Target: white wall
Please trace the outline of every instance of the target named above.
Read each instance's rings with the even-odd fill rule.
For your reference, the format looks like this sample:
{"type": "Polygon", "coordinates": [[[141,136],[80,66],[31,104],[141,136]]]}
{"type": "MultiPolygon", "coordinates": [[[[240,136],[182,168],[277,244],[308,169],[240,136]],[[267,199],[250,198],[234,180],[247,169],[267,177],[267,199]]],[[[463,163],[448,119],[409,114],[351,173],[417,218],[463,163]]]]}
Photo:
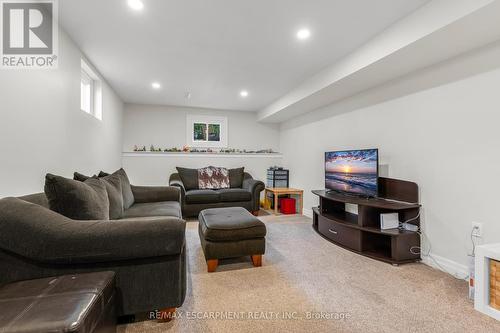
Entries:
{"type": "MultiPolygon", "coordinates": [[[[282,124],[281,137],[281,147],[284,154],[284,165],[291,170],[292,186],[305,189],[305,208],[310,208],[318,204],[318,199],[309,192],[313,189],[324,188],[324,151],[379,147],[381,155],[381,163],[389,165],[389,177],[416,181],[420,187],[423,229],[430,242],[432,254],[445,266],[458,272],[465,270],[468,252],[471,248],[470,234],[472,221],[482,222],[484,226],[484,242],[500,242],[500,220],[495,212],[500,200],[500,133],[498,129],[500,122],[500,68],[448,84],[342,114],[342,106],[333,105],[282,124]]],[[[417,74],[392,86],[404,85],[412,80],[417,82],[422,78],[417,74]]]]}
{"type": "MultiPolygon", "coordinates": [[[[200,115],[223,116],[228,117],[228,146],[232,148],[252,150],[269,149],[279,152],[279,126],[274,124],[261,124],[256,121],[256,113],[167,106],[132,105],[126,104],[124,117],[123,152],[130,152],[135,145],[148,147],[152,144],[163,148],[180,147],[186,145],[186,120],[188,114],[200,115]]],[[[125,154],[123,158],[123,165],[133,183],[144,185],[156,185],[167,184],[169,175],[176,170],[176,166],[198,168],[213,165],[231,168],[244,166],[246,170],[256,178],[265,180],[266,171],[268,167],[282,164],[282,157],[248,156],[215,156],[138,156],[125,154]]]]}
{"type": "Polygon", "coordinates": [[[279,151],[279,126],[272,124],[264,124],[258,123],[256,113],[250,112],[225,111],[217,110],[168,106],[156,106],[125,104],[124,125],[123,152],[132,151],[134,145],[144,145],[148,149],[151,144],[164,148],[169,147],[183,147],[186,143],[186,120],[188,114],[199,115],[207,115],[228,118],[228,146],[232,148],[254,150],[271,148],[275,151],[279,151]]]}
{"type": "Polygon", "coordinates": [[[140,153],[138,154],[124,154],[123,161],[123,165],[132,183],[138,185],[167,185],[170,174],[176,172],[176,166],[191,168],[199,168],[211,165],[232,168],[245,167],[245,171],[249,173],[255,178],[265,182],[267,168],[276,165],[282,165],[283,160],[281,156],[272,156],[266,155],[260,156],[226,156],[222,155],[210,156],[194,154],[186,156],[181,156],[173,155],[140,153]]]}
{"type": "Polygon", "coordinates": [[[103,82],[103,121],[98,120],[80,110],[80,63],[82,54],[70,38],[62,30],[59,35],[59,68],[55,70],[0,70],[0,197],[24,194],[43,191],[45,173],[49,172],[70,177],[75,170],[90,174],[103,170],[112,170],[121,167],[122,121],[123,103],[108,85],[103,82]]]}

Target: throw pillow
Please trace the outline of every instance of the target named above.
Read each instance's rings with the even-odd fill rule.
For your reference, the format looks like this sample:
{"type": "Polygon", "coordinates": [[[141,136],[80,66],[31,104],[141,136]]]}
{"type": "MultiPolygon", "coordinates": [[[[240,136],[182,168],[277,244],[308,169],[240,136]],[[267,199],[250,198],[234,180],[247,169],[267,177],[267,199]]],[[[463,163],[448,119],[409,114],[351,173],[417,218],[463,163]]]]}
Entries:
{"type": "MultiPolygon", "coordinates": [[[[129,179],[124,169],[122,168],[110,175],[118,175],[120,177],[122,190],[123,204],[124,209],[129,209],[134,203],[134,196],[131,187],[129,179]]],[[[99,177],[105,177],[109,176],[110,174],[102,171],[99,173],[99,177]]]]}
{"type": "Polygon", "coordinates": [[[44,188],[49,204],[50,209],[72,219],[79,220],[109,220],[109,200],[105,185],[102,180],[95,178],[90,178],[83,182],[69,179],[51,174],[47,174],[44,188]]]}
{"type": "Polygon", "coordinates": [[[115,220],[123,217],[124,211],[124,203],[123,196],[121,179],[120,175],[116,174],[111,175],[100,178],[105,182],[106,189],[108,194],[109,204],[109,214],[111,219],[115,220]]]}
{"type": "MultiPolygon", "coordinates": [[[[74,172],[73,179],[79,181],[83,182],[90,178],[93,178],[90,176],[84,175],[80,173],[76,172],[74,172]]],[[[94,175],[93,177],[95,178],[98,177],[94,175]]]]}
{"type": "Polygon", "coordinates": [[[197,169],[193,169],[178,167],[176,167],[177,170],[186,190],[200,189],[199,188],[198,171],[197,169]]]}
{"type": "Polygon", "coordinates": [[[229,172],[228,169],[224,168],[209,166],[209,167],[198,169],[198,181],[200,189],[223,189],[230,188],[229,172]]]}
{"type": "Polygon", "coordinates": [[[244,167],[239,168],[229,169],[229,173],[230,187],[233,188],[242,188],[243,184],[244,176],[244,167]]]}
{"type": "Polygon", "coordinates": [[[81,174],[75,171],[73,179],[84,182],[86,180],[90,178],[98,178],[102,179],[105,183],[106,189],[108,194],[109,204],[109,213],[110,219],[114,220],[123,217],[124,210],[123,201],[122,187],[121,182],[121,178],[119,175],[95,176],[92,177],[81,174]]]}

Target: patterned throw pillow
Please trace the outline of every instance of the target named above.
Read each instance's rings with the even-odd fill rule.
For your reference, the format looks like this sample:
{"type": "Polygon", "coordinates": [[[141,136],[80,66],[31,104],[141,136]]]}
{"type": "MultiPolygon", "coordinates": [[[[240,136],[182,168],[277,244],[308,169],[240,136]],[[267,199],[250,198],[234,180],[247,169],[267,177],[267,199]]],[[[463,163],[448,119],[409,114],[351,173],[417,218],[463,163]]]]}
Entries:
{"type": "Polygon", "coordinates": [[[224,168],[209,166],[209,167],[198,169],[198,179],[199,189],[221,189],[230,188],[230,184],[229,173],[228,169],[224,168]]]}

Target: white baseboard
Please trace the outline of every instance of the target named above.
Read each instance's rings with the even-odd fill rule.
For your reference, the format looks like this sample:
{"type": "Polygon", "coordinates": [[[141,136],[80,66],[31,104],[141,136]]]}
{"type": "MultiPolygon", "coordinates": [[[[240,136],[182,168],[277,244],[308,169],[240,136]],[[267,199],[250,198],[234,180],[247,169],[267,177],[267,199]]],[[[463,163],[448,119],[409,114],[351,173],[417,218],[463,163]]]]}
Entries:
{"type": "MultiPolygon", "coordinates": [[[[448,259],[441,256],[430,253],[430,254],[422,259],[422,263],[434,268],[440,270],[453,276],[458,279],[462,279],[464,280],[468,279],[469,271],[467,266],[448,259]]],[[[313,218],[313,210],[309,208],[303,208],[303,215],[310,218],[313,218]]]]}
{"type": "Polygon", "coordinates": [[[303,208],[303,215],[310,218],[313,218],[313,210],[308,208],[303,208]]]}
{"type": "Polygon", "coordinates": [[[458,279],[462,279],[467,280],[469,273],[468,267],[443,257],[431,253],[422,259],[422,263],[442,271],[451,275],[458,279]]]}

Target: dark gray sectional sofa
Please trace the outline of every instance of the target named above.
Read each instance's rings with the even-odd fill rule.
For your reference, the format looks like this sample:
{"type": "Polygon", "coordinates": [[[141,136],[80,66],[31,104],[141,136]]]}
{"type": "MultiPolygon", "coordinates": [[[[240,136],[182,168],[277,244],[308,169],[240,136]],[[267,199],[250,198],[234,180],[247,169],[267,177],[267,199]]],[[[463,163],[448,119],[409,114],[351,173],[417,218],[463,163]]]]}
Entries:
{"type": "MultiPolygon", "coordinates": [[[[260,199],[260,193],[264,190],[265,185],[262,181],[256,180],[249,174],[241,171],[242,175],[242,181],[233,181],[237,176],[233,177],[233,171],[238,169],[231,169],[229,174],[231,179],[231,188],[214,190],[210,189],[197,189],[197,181],[187,184],[184,183],[179,173],[172,173],[169,180],[169,185],[178,187],[181,191],[182,212],[184,217],[197,217],[202,210],[209,208],[232,207],[243,207],[255,215],[259,211],[260,199]]],[[[195,175],[194,169],[183,169],[195,175]]],[[[191,180],[196,176],[190,176],[191,180]]]]}
{"type": "Polygon", "coordinates": [[[177,187],[149,187],[131,186],[134,199],[134,204],[124,212],[124,217],[118,220],[72,220],[49,209],[47,198],[43,193],[18,198],[12,197],[0,199],[0,285],[15,281],[79,273],[99,271],[112,271],[116,272],[117,300],[117,315],[134,314],[159,309],[180,307],[185,299],[186,284],[185,222],[182,218],[180,201],[181,193],[177,187]]]}

